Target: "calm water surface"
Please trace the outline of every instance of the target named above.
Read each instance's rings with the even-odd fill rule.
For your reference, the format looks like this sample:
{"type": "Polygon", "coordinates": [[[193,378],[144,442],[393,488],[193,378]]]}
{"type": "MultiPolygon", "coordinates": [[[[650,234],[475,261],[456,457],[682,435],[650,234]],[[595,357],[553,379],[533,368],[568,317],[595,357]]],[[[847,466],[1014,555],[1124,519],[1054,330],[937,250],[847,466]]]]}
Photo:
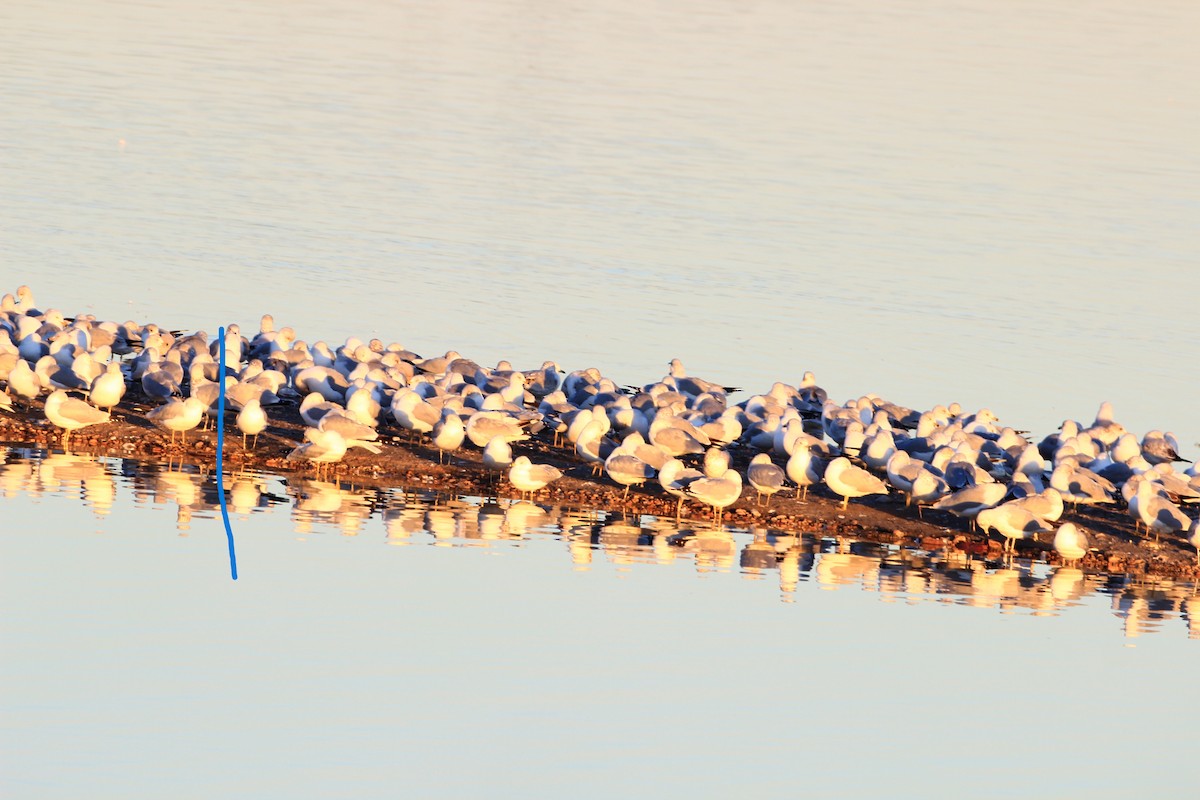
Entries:
{"type": "MultiPolygon", "coordinates": [[[[453,347],[478,360],[599,368],[625,384],[657,379],[676,355],[696,373],[759,391],[811,368],[836,400],[873,392],[916,408],[955,400],[1041,434],[1110,400],[1129,429],[1174,429],[1190,459],[1200,456],[1193,349],[1200,338],[1200,150],[1200,6],[1189,2],[1004,3],[615,2],[128,2],[7,0],[0,10],[0,292],[29,282],[43,305],[208,331],[270,312],[308,341],[374,335],[432,354],[453,347]]],[[[739,532],[711,536],[473,500],[434,509],[408,498],[286,485],[271,476],[233,493],[258,509],[235,518],[243,579],[230,582],[213,486],[196,477],[100,462],[80,466],[21,451],[8,455],[0,510],[4,648],[2,794],[7,797],[395,796],[399,789],[435,796],[881,795],[920,783],[924,795],[1111,797],[1191,787],[1195,653],[1187,588],[1104,583],[1026,563],[1009,572],[862,544],[739,532]],[[1097,759],[1137,768],[1095,771],[1097,759]]]]}
{"type": "Polygon", "coordinates": [[[1192,698],[1193,637],[1200,637],[1200,600],[1191,586],[1110,579],[1023,561],[1006,566],[855,541],[792,536],[770,530],[716,531],[518,503],[424,497],[252,473],[228,479],[242,578],[230,582],[213,478],[193,470],[17,448],[9,451],[0,472],[6,522],[2,547],[4,732],[6,797],[47,797],[78,790],[104,797],[196,796],[393,796],[396,786],[437,796],[518,795],[792,794],[798,782],[820,796],[876,795],[926,778],[932,748],[946,784],[974,780],[994,757],[978,750],[1002,740],[1020,775],[998,772],[978,796],[1007,796],[1035,785],[1056,796],[1116,796],[1118,786],[1170,788],[1190,769],[1190,739],[1167,698],[1192,698]],[[1122,745],[1129,757],[1174,765],[1154,775],[1110,775],[1099,785],[1061,764],[1088,763],[1131,716],[1143,730],[1122,745]]]}

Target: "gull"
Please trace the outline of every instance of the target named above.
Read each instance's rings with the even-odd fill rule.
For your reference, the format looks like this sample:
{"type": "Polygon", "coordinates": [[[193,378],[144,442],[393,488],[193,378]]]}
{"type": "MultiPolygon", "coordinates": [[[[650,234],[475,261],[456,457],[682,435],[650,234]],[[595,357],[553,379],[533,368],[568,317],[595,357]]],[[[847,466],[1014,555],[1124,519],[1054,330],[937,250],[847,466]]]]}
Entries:
{"type": "MultiPolygon", "coordinates": [[[[445,454],[454,452],[461,447],[465,438],[465,429],[461,416],[451,408],[447,407],[442,409],[441,416],[438,422],[434,426],[432,432],[433,443],[439,452],[439,464],[441,464],[445,454]]],[[[493,439],[492,441],[505,441],[502,439],[493,439]]]]}
{"type": "Polygon", "coordinates": [[[364,425],[377,427],[381,406],[380,402],[376,398],[375,393],[370,387],[371,383],[350,389],[346,394],[345,407],[347,415],[364,425]]]}
{"type": "Polygon", "coordinates": [[[64,390],[56,390],[47,398],[44,409],[46,417],[54,426],[64,429],[64,450],[69,444],[69,438],[72,431],[92,425],[110,422],[111,418],[109,412],[103,412],[76,398],[70,398],[64,390]]]}
{"type": "Polygon", "coordinates": [[[809,486],[817,484],[822,480],[825,469],[825,461],[812,453],[812,449],[808,442],[799,440],[785,467],[786,476],[797,486],[797,493],[803,488],[803,495],[806,500],[809,486]]]}
{"type": "Polygon", "coordinates": [[[126,386],[124,378],[120,370],[120,362],[113,361],[108,363],[105,371],[93,380],[90,385],[89,400],[98,408],[103,408],[111,412],[114,407],[119,404],[126,391],[126,386]]]}
{"type": "MultiPolygon", "coordinates": [[[[327,414],[345,410],[338,404],[325,400],[321,394],[316,392],[306,395],[299,408],[299,415],[306,426],[314,428],[318,426],[321,419],[327,414]]],[[[256,397],[247,397],[246,402],[252,399],[259,399],[256,397]]],[[[237,384],[241,387],[246,384],[237,384]]],[[[231,393],[227,390],[227,396],[231,393]]]]}
{"type": "Polygon", "coordinates": [[[52,355],[47,355],[38,359],[34,366],[35,371],[44,386],[56,389],[77,390],[86,390],[89,384],[80,379],[69,367],[65,367],[52,355]]]}
{"type": "Polygon", "coordinates": [[[670,374],[663,379],[662,383],[680,392],[694,397],[706,393],[729,393],[740,391],[739,387],[725,386],[698,378],[688,377],[685,369],[680,359],[674,358],[669,362],[670,374]]]}
{"type": "Polygon", "coordinates": [[[674,457],[690,454],[700,454],[711,443],[708,437],[685,420],[681,420],[664,411],[659,413],[651,424],[649,432],[649,441],[674,457]]]}
{"type": "Polygon", "coordinates": [[[10,372],[8,378],[8,387],[24,402],[29,403],[40,395],[43,385],[40,378],[37,374],[24,359],[19,359],[10,372]]]}
{"type": "Polygon", "coordinates": [[[7,392],[0,391],[0,410],[11,412],[13,409],[12,401],[7,392]]]}
{"type": "Polygon", "coordinates": [[[1053,541],[1053,546],[1056,552],[1067,562],[1076,562],[1083,558],[1088,553],[1089,543],[1087,537],[1079,527],[1069,522],[1062,525],[1055,534],[1053,541]]]}
{"type": "Polygon", "coordinates": [[[169,431],[171,435],[170,442],[173,445],[175,433],[181,433],[186,448],[186,432],[195,428],[199,425],[204,415],[205,406],[199,399],[191,397],[181,400],[174,397],[166,404],[153,409],[146,413],[146,419],[158,427],[169,431]]]}
{"type": "Polygon", "coordinates": [[[732,461],[730,454],[725,449],[713,446],[704,451],[703,470],[705,477],[712,478],[719,478],[730,468],[732,461]]]}
{"type": "Polygon", "coordinates": [[[713,508],[714,524],[719,525],[725,508],[733,504],[740,498],[742,487],[742,481],[741,474],[735,470],[729,469],[719,478],[701,478],[690,483],[684,489],[688,495],[713,508]]]}
{"type": "Polygon", "coordinates": [[[531,495],[563,476],[562,472],[553,466],[532,464],[528,457],[523,455],[514,459],[508,473],[509,482],[520,492],[523,498],[525,494],[531,495]]]}
{"type": "Polygon", "coordinates": [[[359,447],[373,453],[381,453],[381,448],[374,443],[357,440],[347,440],[335,430],[322,430],[315,428],[306,428],[305,433],[306,442],[288,453],[287,460],[307,460],[315,464],[319,474],[323,464],[335,464],[341,461],[350,447],[359,447]]]}
{"type": "Polygon", "coordinates": [[[626,502],[630,487],[634,485],[640,485],[654,477],[656,471],[650,465],[633,455],[629,451],[619,447],[611,453],[604,463],[604,469],[607,475],[615,482],[625,487],[622,497],[622,505],[626,502]]]}
{"type": "Polygon", "coordinates": [[[1056,522],[1064,512],[1064,505],[1061,493],[1052,487],[1047,487],[1043,492],[1036,494],[1031,494],[1010,502],[1008,505],[1013,505],[1024,509],[1047,522],[1056,522]]]}
{"type": "Polygon", "coordinates": [[[881,480],[862,468],[855,466],[845,457],[839,457],[832,460],[825,470],[824,479],[826,486],[833,492],[843,497],[842,509],[847,508],[849,499],[874,494],[887,494],[887,487],[881,480]]]}
{"type": "Polygon", "coordinates": [[[1052,472],[1050,480],[1051,487],[1059,491],[1063,500],[1076,505],[1083,504],[1088,505],[1114,502],[1109,493],[1116,491],[1112,483],[1085,468],[1073,466],[1069,463],[1061,463],[1052,472]]]}
{"type": "Polygon", "coordinates": [[[176,396],[183,395],[181,386],[182,376],[176,376],[174,371],[162,365],[169,362],[153,362],[141,376],[141,384],[143,392],[152,399],[159,401],[167,401],[176,396]]]}
{"type": "Polygon", "coordinates": [[[513,454],[510,444],[502,438],[494,438],[483,448],[482,463],[486,469],[493,472],[502,473],[509,469],[513,462],[513,454]]]}
{"type": "Polygon", "coordinates": [[[747,469],[747,480],[757,493],[757,500],[761,501],[763,494],[767,497],[766,505],[769,509],[771,496],[785,487],[785,473],[783,469],[773,463],[769,454],[761,453],[753,457],[747,469]]]}
{"type": "Polygon", "coordinates": [[[621,446],[624,450],[652,467],[657,471],[672,457],[646,441],[642,435],[636,431],[631,431],[622,441],[621,446]]]}
{"type": "Polygon", "coordinates": [[[970,520],[973,530],[976,525],[976,518],[980,512],[993,507],[1000,503],[1007,492],[1007,487],[999,483],[987,483],[965,488],[945,497],[933,504],[932,508],[946,511],[958,517],[970,520]]]}
{"type": "Polygon", "coordinates": [[[1138,484],[1136,498],[1136,510],[1142,524],[1155,533],[1156,542],[1160,533],[1182,533],[1190,528],[1192,521],[1177,506],[1164,496],[1156,493],[1150,481],[1144,480],[1138,484]]]}
{"type": "Polygon", "coordinates": [[[1155,465],[1142,475],[1157,482],[1173,501],[1183,503],[1194,503],[1200,500],[1200,488],[1195,487],[1184,477],[1176,473],[1170,463],[1161,463],[1155,465]]]}
{"type": "Polygon", "coordinates": [[[492,440],[496,438],[502,438],[510,443],[529,439],[521,421],[507,413],[496,411],[478,411],[471,416],[465,426],[466,436],[478,447],[484,447],[492,440]]]}
{"type": "MultiPolygon", "coordinates": [[[[194,362],[190,372],[191,376],[190,396],[200,401],[205,406],[205,415],[204,426],[207,427],[208,420],[217,418],[220,408],[221,384],[214,380],[210,381],[204,377],[202,366],[194,362]]],[[[236,384],[236,378],[229,376],[226,380],[226,389],[236,384]]]]}
{"type": "Polygon", "coordinates": [[[246,449],[246,439],[248,435],[254,436],[254,447],[256,447],[257,435],[268,427],[269,421],[257,398],[253,398],[246,403],[236,416],[236,426],[243,434],[243,448],[246,449]]]}
{"type": "Polygon", "coordinates": [[[344,402],[346,391],[349,387],[349,383],[344,375],[333,368],[327,367],[312,366],[301,370],[293,379],[293,385],[298,391],[307,394],[315,392],[321,394],[328,401],[340,403],[344,402]]]}
{"type": "Polygon", "coordinates": [[[906,508],[916,501],[920,517],[922,513],[922,506],[936,501],[947,493],[949,486],[941,475],[926,467],[923,462],[913,459],[902,450],[897,450],[888,461],[886,467],[888,482],[906,496],[906,508]]]}
{"type": "Polygon", "coordinates": [[[704,473],[699,470],[687,467],[683,462],[676,458],[670,458],[659,471],[658,478],[661,487],[668,493],[678,498],[676,520],[680,518],[683,501],[687,495],[687,487],[692,483],[705,477],[704,473]]]}
{"type": "Polygon", "coordinates": [[[906,495],[906,507],[910,505],[912,500],[911,496],[913,483],[925,470],[924,464],[911,458],[907,453],[901,450],[896,450],[886,462],[885,469],[888,482],[895,488],[906,495]]]}
{"type": "Polygon", "coordinates": [[[944,479],[931,470],[925,468],[912,483],[911,496],[912,502],[916,504],[919,516],[923,518],[923,507],[936,502],[946,495],[949,491],[949,486],[944,479]]]}
{"type": "Polygon", "coordinates": [[[1200,519],[1193,522],[1188,530],[1188,541],[1193,547],[1197,549],[1197,565],[1200,566],[1200,519]]]}
{"type": "Polygon", "coordinates": [[[888,430],[881,430],[871,438],[861,456],[864,463],[870,468],[877,471],[884,471],[890,458],[896,451],[894,435],[888,430]]]}
{"type": "Polygon", "coordinates": [[[1189,460],[1179,457],[1173,435],[1165,434],[1160,430],[1152,430],[1146,434],[1140,447],[1144,456],[1151,464],[1167,463],[1175,461],[1187,462],[1189,460]]]}
{"type": "Polygon", "coordinates": [[[582,430],[574,445],[576,454],[584,461],[591,465],[593,475],[598,475],[602,469],[603,465],[611,451],[611,446],[605,436],[606,429],[603,423],[593,418],[582,430]]]}
{"type": "Polygon", "coordinates": [[[1105,400],[1100,407],[1094,422],[1085,432],[1094,439],[1102,443],[1107,447],[1111,447],[1119,438],[1127,432],[1125,428],[1113,420],[1113,408],[1111,402],[1105,400]]]}
{"type": "Polygon", "coordinates": [[[324,431],[333,430],[339,433],[347,442],[356,441],[364,442],[377,440],[379,435],[377,431],[370,426],[361,423],[341,411],[334,411],[323,415],[316,427],[324,431]]]}
{"type": "Polygon", "coordinates": [[[1011,503],[981,510],[977,515],[976,524],[985,531],[994,530],[1005,536],[1005,551],[1015,550],[1015,542],[1020,539],[1029,538],[1036,538],[1036,534],[1044,532],[1048,533],[1054,530],[1050,524],[1026,510],[1011,503]]]}
{"type": "Polygon", "coordinates": [[[525,372],[526,388],[535,397],[541,399],[558,390],[560,383],[559,375],[563,373],[556,362],[548,360],[543,362],[542,369],[525,372]]]}

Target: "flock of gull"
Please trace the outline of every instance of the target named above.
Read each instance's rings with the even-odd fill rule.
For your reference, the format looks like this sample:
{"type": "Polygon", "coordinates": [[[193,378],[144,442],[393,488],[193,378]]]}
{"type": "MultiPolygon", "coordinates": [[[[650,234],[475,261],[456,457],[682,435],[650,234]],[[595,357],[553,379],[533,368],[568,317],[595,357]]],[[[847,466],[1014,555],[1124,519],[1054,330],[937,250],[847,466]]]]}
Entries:
{"type": "Polygon", "coordinates": [[[560,469],[513,452],[532,436],[540,437],[623,488],[623,503],[631,488],[651,484],[677,500],[677,518],[688,498],[709,506],[717,523],[750,485],[759,504],[788,489],[806,497],[810,486],[822,485],[846,505],[855,498],[900,492],[908,505],[944,511],[1003,537],[1008,550],[1019,540],[1053,534],[1053,546],[1066,561],[1077,561],[1088,553],[1089,539],[1078,525],[1060,520],[1071,506],[1106,504],[1125,508],[1138,530],[1186,538],[1200,553],[1200,524],[1182,509],[1200,500],[1200,469],[1175,470],[1179,446],[1171,434],[1153,430],[1140,439],[1117,422],[1107,402],[1090,425],[1067,419],[1058,431],[1035,444],[985,409],[968,414],[955,403],[919,412],[867,394],[838,406],[807,372],[796,386],[778,382],[734,405],[728,398],[736,389],[688,375],[677,358],[661,381],[641,387],[622,387],[593,368],[564,373],[553,360],[530,372],[517,370],[506,361],[487,369],[453,351],[426,359],[396,344],[350,338],[339,347],[305,342],[266,314],[252,339],[231,323],[222,343],[204,333],[173,333],[155,324],[119,323],[37,309],[28,286],[0,299],[0,410],[33,405],[45,394],[44,417],[62,431],[65,449],[72,431],[107,422],[132,384],[156,405],[144,415],[149,422],[186,442],[187,433],[217,417],[221,382],[245,447],[270,425],[269,409],[279,403],[298,405],[305,438],[287,457],[330,470],[354,447],[380,453],[380,427],[393,426],[426,438],[443,458],[468,445],[482,450],[482,463],[529,497],[564,475],[560,469]]]}

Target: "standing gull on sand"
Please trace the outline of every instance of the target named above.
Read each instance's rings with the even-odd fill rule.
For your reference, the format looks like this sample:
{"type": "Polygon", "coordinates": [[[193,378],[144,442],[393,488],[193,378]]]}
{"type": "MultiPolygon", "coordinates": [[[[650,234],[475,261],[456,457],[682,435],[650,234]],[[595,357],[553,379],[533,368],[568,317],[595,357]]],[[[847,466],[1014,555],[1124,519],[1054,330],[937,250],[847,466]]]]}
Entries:
{"type": "Polygon", "coordinates": [[[523,495],[527,494],[531,495],[562,476],[562,472],[553,466],[533,464],[527,456],[519,456],[513,462],[509,470],[509,482],[523,495]]]}
{"type": "Polygon", "coordinates": [[[842,509],[847,508],[849,499],[874,494],[887,494],[887,487],[881,480],[862,468],[855,466],[846,457],[838,457],[829,463],[824,476],[825,483],[831,491],[843,497],[842,509]]]}
{"type": "Polygon", "coordinates": [[[47,398],[44,409],[47,419],[54,425],[65,430],[63,443],[65,450],[69,445],[69,438],[72,431],[93,425],[107,423],[111,418],[109,412],[103,412],[76,398],[69,398],[65,390],[56,390],[47,398]]]}

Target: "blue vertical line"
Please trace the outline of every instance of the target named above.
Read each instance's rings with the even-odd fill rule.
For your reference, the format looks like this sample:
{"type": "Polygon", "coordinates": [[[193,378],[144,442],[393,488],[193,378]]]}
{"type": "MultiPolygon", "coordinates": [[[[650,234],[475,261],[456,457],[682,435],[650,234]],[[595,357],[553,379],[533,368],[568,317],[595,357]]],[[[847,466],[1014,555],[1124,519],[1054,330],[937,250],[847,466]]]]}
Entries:
{"type": "Polygon", "coordinates": [[[232,579],[236,581],[238,576],[234,540],[227,508],[223,478],[223,457],[225,398],[225,365],[226,361],[225,342],[225,329],[222,325],[218,330],[219,364],[218,378],[219,384],[216,465],[217,488],[221,513],[227,537],[231,574],[232,579]]]}

